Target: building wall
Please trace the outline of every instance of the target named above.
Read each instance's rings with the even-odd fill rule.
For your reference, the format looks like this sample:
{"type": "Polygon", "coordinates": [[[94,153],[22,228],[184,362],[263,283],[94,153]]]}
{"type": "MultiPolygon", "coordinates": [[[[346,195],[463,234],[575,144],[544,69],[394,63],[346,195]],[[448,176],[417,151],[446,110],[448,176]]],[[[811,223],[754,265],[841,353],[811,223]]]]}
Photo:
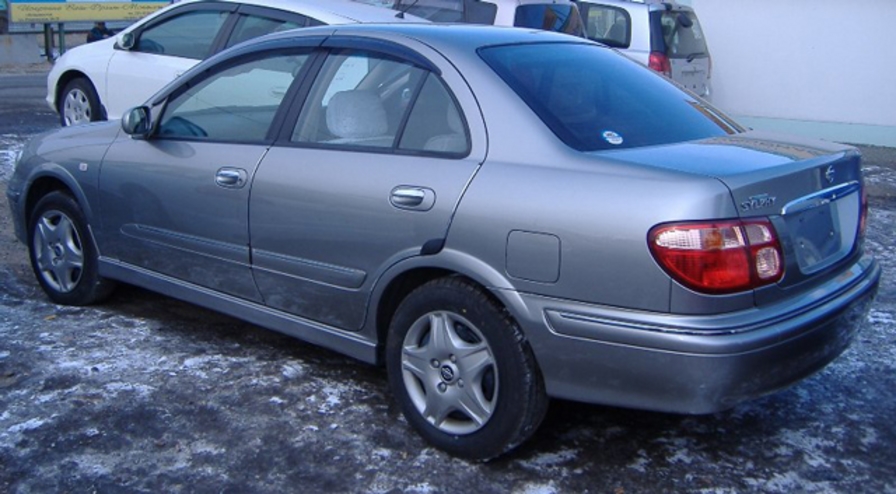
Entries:
{"type": "Polygon", "coordinates": [[[896,44],[893,23],[896,18],[896,0],[854,0],[850,2],[831,0],[752,0],[748,2],[727,0],[691,0],[687,3],[696,9],[707,38],[713,59],[713,103],[754,127],[787,131],[847,142],[896,146],[896,44]]]}

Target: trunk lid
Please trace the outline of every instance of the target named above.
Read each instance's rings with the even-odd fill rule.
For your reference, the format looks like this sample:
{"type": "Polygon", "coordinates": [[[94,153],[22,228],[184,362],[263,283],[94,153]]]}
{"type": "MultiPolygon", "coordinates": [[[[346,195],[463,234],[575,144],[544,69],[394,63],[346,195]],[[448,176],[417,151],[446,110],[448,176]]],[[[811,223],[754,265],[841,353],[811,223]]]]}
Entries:
{"type": "MultiPolygon", "coordinates": [[[[783,288],[802,283],[849,257],[857,247],[863,207],[861,164],[860,154],[853,147],[796,138],[783,140],[777,135],[750,132],[742,134],[664,146],[615,151],[606,154],[617,159],[716,178],[727,186],[741,218],[766,217],[771,219],[781,242],[786,264],[784,278],[777,286],[783,288]]],[[[699,220],[704,218],[681,218],[699,220]]]]}

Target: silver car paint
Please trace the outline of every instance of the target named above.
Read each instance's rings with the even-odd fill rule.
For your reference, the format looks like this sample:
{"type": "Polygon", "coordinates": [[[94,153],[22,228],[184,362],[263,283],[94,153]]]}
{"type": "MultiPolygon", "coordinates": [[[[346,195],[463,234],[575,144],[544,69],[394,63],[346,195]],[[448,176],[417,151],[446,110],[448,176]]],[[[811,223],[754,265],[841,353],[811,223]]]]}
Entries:
{"type": "Polygon", "coordinates": [[[262,300],[254,281],[250,265],[249,240],[249,180],[268,146],[177,141],[173,140],[140,140],[122,136],[110,148],[104,160],[100,184],[103,193],[99,199],[103,255],[202,286],[258,302],[262,300]],[[216,183],[216,175],[224,168],[241,170],[245,177],[241,187],[225,187],[216,183]]]}
{"type": "MultiPolygon", "coordinates": [[[[856,332],[881,274],[875,262],[858,252],[829,275],[795,289],[769,295],[763,310],[757,310],[752,293],[721,297],[695,294],[673,283],[652,260],[646,246],[646,230],[664,221],[739,217],[736,197],[746,190],[739,181],[781,175],[780,170],[816,170],[823,163],[781,153],[767,137],[749,133],[741,143],[691,143],[692,160],[672,145],[618,153],[577,153],[563,145],[473,52],[479,42],[476,27],[402,28],[394,32],[354,26],[337,32],[395,40],[424,53],[423,44],[440,48],[443,59],[425,52],[450,80],[472,129],[473,151],[466,161],[443,160],[434,166],[460,165],[453,171],[418,175],[421,180],[449,176],[448,205],[435,198],[441,223],[411,243],[383,249],[378,262],[354,267],[345,252],[290,251],[273,226],[260,228],[260,234],[270,235],[271,251],[364,272],[361,288],[342,287],[368,299],[368,304],[340,299],[327,302],[311,317],[295,304],[294,314],[252,299],[197,285],[176,272],[154,272],[120,258],[106,236],[98,236],[102,275],[144,286],[290,334],[370,362],[377,362],[383,312],[389,308],[392,285],[415,272],[436,270],[466,276],[489,289],[521,325],[534,350],[550,395],[579,400],[673,411],[710,412],[786,384],[813,371],[837,356],[856,332]],[[552,258],[559,276],[533,280],[511,275],[521,261],[508,262],[507,251],[535,260],[535,254],[552,250],[554,244],[560,252],[552,258]],[[412,255],[420,241],[447,227],[445,216],[455,208],[444,248],[429,255],[412,255]],[[747,369],[772,363],[778,375],[752,375],[747,369]],[[486,160],[458,203],[458,197],[481,159],[486,160]],[[364,321],[359,332],[340,330],[338,326],[353,327],[364,321]],[[720,173],[728,162],[744,164],[720,173]],[[467,83],[478,90],[465,95],[467,83]]],[[[30,158],[19,166],[7,192],[19,230],[23,228],[28,185],[50,165],[51,172],[74,177],[79,201],[96,203],[95,176],[76,174],[77,162],[48,165],[55,153],[50,146],[82,145],[76,134],[57,134],[68,139],[51,139],[29,147],[30,158]]],[[[368,207],[372,197],[388,205],[387,181],[371,196],[352,201],[338,194],[323,212],[333,216],[368,207]]],[[[570,38],[550,33],[488,30],[490,42],[563,41],[570,38]]],[[[844,158],[842,181],[858,174],[858,161],[849,159],[848,147],[800,144],[809,153],[844,158]]],[[[114,123],[86,127],[83,135],[98,155],[114,133],[114,123]]],[[[277,146],[263,160],[275,158],[316,156],[310,150],[277,146]]],[[[237,246],[242,225],[202,233],[237,246]]],[[[373,225],[394,231],[390,213],[372,213],[373,225]]],[[[337,166],[352,170],[360,153],[343,153],[337,166]]],[[[192,207],[191,198],[171,194],[172,206],[192,207]]],[[[397,185],[427,185],[419,181],[386,174],[397,185]]],[[[813,189],[809,186],[793,191],[783,188],[785,202],[813,189]]],[[[315,177],[325,187],[346,175],[315,177]]],[[[284,206],[296,204],[291,198],[262,198],[284,206]]],[[[95,226],[101,215],[121,213],[89,211],[88,217],[95,226]]],[[[214,183],[214,167],[208,167],[205,183],[214,183]]],[[[110,183],[123,184],[134,180],[113,176],[110,183]]],[[[113,229],[126,223],[118,219],[102,228],[113,229]]],[[[243,254],[221,263],[239,264],[243,254]]],[[[349,180],[347,187],[360,187],[360,180],[349,180]]],[[[125,208],[112,199],[107,208],[125,208]]],[[[273,188],[271,178],[257,184],[273,188]]],[[[294,232],[308,231],[299,222],[294,232]]],[[[297,171],[293,180],[309,177],[297,171]]]]}

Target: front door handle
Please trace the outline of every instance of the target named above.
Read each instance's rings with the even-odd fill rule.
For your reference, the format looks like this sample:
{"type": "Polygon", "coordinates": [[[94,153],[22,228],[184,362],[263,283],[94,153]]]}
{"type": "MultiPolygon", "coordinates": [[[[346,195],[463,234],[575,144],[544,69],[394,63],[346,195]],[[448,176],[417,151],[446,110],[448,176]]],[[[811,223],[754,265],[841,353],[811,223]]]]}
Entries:
{"type": "Polygon", "coordinates": [[[225,167],[217,170],[215,177],[215,183],[221,187],[230,188],[241,188],[247,183],[248,174],[245,170],[237,168],[225,167]]]}
{"type": "Polygon", "coordinates": [[[390,202],[394,207],[402,209],[421,211],[428,211],[433,207],[435,200],[435,194],[433,190],[425,187],[411,186],[398,186],[391,191],[390,202]]]}

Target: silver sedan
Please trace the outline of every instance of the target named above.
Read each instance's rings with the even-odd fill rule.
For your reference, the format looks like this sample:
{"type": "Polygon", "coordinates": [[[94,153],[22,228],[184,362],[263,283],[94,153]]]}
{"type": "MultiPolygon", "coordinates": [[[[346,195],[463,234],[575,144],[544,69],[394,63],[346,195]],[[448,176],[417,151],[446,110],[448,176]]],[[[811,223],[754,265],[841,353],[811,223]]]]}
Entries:
{"type": "Polygon", "coordinates": [[[824,367],[844,350],[862,326],[880,278],[880,267],[862,250],[867,208],[858,152],[848,146],[749,132],[708,104],[604,46],[556,33],[484,26],[366,25],[307,29],[267,36],[224,52],[196,66],[118,122],[104,122],[60,130],[33,140],[24,151],[7,191],[19,239],[27,245],[38,282],[53,302],[80,305],[101,301],[118,282],[132,283],[223,312],[387,368],[390,386],[409,423],[429,442],[455,455],[485,460],[506,452],[535,433],[551,397],[677,413],[710,413],[786,386],[824,367]]]}

